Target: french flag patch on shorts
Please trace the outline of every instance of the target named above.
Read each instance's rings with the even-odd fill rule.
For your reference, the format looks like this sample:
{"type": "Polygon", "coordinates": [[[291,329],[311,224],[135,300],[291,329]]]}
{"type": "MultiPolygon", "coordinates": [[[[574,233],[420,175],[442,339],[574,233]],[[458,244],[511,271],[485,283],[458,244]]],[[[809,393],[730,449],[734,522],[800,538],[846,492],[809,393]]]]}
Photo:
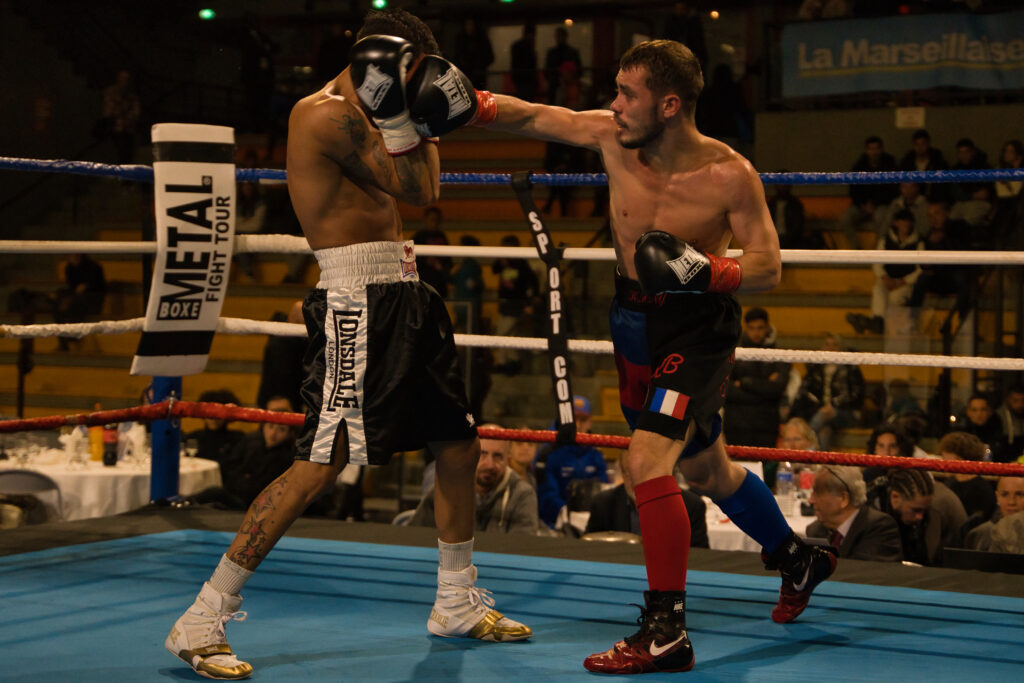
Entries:
{"type": "Polygon", "coordinates": [[[685,413],[690,397],[673,390],[655,387],[653,390],[648,408],[649,411],[656,412],[681,420],[684,418],[685,413]]]}

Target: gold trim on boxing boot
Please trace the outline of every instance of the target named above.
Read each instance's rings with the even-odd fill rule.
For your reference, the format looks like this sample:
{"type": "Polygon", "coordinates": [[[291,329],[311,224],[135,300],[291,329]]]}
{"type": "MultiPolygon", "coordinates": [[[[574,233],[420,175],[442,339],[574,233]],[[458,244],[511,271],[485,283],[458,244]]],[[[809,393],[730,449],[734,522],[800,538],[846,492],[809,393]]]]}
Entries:
{"type": "Polygon", "coordinates": [[[496,610],[491,610],[468,632],[468,637],[484,640],[498,642],[522,640],[532,637],[532,629],[525,625],[516,623],[515,626],[509,627],[499,626],[498,624],[505,616],[496,610]]]}
{"type": "Polygon", "coordinates": [[[203,676],[214,679],[231,680],[247,679],[253,672],[253,668],[248,662],[241,662],[237,665],[229,667],[208,663],[205,658],[215,655],[234,655],[228,643],[219,643],[192,650],[183,650],[178,653],[178,657],[190,665],[198,673],[203,676]],[[194,660],[198,657],[198,661],[194,660]]]}

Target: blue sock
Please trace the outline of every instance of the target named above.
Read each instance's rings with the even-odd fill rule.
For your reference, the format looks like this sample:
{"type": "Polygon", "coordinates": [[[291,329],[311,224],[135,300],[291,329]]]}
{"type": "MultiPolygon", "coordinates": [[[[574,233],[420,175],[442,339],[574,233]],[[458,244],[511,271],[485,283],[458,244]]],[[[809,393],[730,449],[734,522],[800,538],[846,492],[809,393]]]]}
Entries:
{"type": "Polygon", "coordinates": [[[760,544],[768,554],[775,550],[792,532],[770,490],[759,478],[748,470],[745,479],[737,491],[727,498],[715,502],[726,515],[742,530],[760,544]]]}

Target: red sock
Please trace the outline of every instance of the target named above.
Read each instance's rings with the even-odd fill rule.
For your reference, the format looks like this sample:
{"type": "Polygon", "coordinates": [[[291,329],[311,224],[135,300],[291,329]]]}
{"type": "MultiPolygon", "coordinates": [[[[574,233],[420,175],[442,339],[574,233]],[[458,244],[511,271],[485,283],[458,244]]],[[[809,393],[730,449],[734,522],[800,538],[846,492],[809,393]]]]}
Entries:
{"type": "Polygon", "coordinates": [[[644,554],[650,590],[681,591],[685,590],[687,567],[691,533],[688,515],[678,484],[673,476],[662,476],[637,484],[634,489],[639,513],[644,554]]]}

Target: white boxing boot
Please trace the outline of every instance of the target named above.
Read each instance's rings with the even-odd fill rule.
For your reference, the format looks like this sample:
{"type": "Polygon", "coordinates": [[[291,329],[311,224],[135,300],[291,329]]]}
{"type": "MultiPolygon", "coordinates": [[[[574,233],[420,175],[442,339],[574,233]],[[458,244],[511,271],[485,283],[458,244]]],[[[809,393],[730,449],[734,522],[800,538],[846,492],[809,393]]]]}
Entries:
{"type": "Polygon", "coordinates": [[[247,613],[238,610],[242,600],[241,596],[224,594],[217,591],[206,582],[192,606],[176,621],[165,642],[166,649],[193,668],[196,673],[207,678],[222,680],[234,680],[248,678],[253,672],[252,665],[237,659],[226,641],[225,626],[229,621],[244,621],[247,613]]]}
{"type": "Polygon", "coordinates": [[[532,636],[532,630],[527,626],[506,617],[492,608],[495,602],[489,591],[474,585],[477,575],[476,566],[471,566],[461,571],[447,571],[439,570],[436,600],[428,620],[428,630],[434,635],[446,637],[465,637],[498,642],[525,640],[532,636]]]}

